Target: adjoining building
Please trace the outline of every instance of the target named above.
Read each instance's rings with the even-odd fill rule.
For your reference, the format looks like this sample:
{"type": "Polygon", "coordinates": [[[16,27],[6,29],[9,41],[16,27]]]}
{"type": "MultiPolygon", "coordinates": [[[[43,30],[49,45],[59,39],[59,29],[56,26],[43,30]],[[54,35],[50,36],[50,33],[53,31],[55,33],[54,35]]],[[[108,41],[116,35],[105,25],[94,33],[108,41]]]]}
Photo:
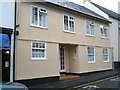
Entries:
{"type": "Polygon", "coordinates": [[[63,2],[54,0],[50,0],[47,2],[17,2],[17,25],[19,25],[19,27],[17,27],[17,31],[19,31],[19,35],[16,37],[15,66],[15,71],[14,80],[17,81],[33,82],[41,80],[48,78],[51,80],[51,78],[57,79],[58,80],[61,73],[67,73],[78,74],[94,72],[100,71],[111,70],[112,68],[112,50],[110,42],[110,21],[104,17],[84,7],[71,2],[63,2]]]}
{"type": "Polygon", "coordinates": [[[14,57],[13,53],[14,53],[14,29],[15,21],[14,23],[15,19],[15,4],[14,0],[12,1],[14,2],[10,2],[2,1],[0,3],[0,82],[12,82],[13,80],[13,62],[14,58],[12,57],[14,57]]]}

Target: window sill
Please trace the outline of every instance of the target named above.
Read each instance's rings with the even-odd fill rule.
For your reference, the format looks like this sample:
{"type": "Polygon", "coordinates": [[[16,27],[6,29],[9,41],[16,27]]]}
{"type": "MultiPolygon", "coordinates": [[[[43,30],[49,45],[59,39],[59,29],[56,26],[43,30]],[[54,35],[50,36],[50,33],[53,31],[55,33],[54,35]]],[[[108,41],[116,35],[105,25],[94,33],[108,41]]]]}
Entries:
{"type": "Polygon", "coordinates": [[[105,39],[108,40],[108,38],[106,37],[101,37],[101,39],[105,39]]]}
{"type": "Polygon", "coordinates": [[[42,61],[46,60],[46,58],[31,58],[32,61],[42,61]]]}
{"type": "Polygon", "coordinates": [[[102,61],[105,63],[109,63],[109,61],[102,61]]]}
{"type": "Polygon", "coordinates": [[[95,63],[95,61],[90,61],[92,62],[87,62],[90,63],[95,63]]]}
{"type": "Polygon", "coordinates": [[[85,35],[89,37],[94,37],[95,39],[95,35],[91,35],[87,34],[85,35]]]}
{"type": "Polygon", "coordinates": [[[46,27],[39,26],[31,24],[30,26],[32,27],[44,29],[48,30],[48,28],[46,27]]]}
{"type": "Polygon", "coordinates": [[[65,33],[68,33],[75,34],[75,32],[72,32],[64,30],[65,33]]]}

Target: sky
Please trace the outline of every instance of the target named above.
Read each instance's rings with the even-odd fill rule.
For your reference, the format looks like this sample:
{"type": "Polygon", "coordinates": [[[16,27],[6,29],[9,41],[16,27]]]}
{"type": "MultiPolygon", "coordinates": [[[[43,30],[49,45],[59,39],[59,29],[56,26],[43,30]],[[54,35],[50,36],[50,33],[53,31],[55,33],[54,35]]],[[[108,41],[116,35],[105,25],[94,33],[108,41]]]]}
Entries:
{"type": "MultiPolygon", "coordinates": [[[[118,3],[120,0],[90,0],[95,3],[108,9],[118,13],[118,3]]],[[[83,1],[84,0],[69,0],[67,1],[71,1],[76,3],[82,5],[83,1]]]]}

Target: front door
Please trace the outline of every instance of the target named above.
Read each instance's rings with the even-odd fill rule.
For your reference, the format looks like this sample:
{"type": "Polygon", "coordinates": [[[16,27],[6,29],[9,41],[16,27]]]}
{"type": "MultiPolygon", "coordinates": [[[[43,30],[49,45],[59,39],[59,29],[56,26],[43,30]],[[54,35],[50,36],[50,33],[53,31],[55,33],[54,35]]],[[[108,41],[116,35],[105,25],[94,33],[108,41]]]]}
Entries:
{"type": "Polygon", "coordinates": [[[60,72],[66,72],[66,67],[65,54],[65,49],[63,45],[61,45],[60,48],[60,72]]]}
{"type": "Polygon", "coordinates": [[[10,50],[4,50],[3,48],[2,53],[2,81],[5,82],[9,82],[10,80],[10,50]]]}

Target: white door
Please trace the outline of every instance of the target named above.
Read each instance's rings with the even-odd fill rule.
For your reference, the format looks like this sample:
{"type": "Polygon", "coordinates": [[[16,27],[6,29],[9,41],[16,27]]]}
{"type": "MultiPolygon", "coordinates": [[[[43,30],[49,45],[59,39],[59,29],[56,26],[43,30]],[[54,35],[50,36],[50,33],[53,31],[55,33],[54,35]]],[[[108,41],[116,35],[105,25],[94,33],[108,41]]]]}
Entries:
{"type": "Polygon", "coordinates": [[[66,67],[65,54],[65,49],[62,45],[60,48],[60,72],[66,72],[66,67]]]}

